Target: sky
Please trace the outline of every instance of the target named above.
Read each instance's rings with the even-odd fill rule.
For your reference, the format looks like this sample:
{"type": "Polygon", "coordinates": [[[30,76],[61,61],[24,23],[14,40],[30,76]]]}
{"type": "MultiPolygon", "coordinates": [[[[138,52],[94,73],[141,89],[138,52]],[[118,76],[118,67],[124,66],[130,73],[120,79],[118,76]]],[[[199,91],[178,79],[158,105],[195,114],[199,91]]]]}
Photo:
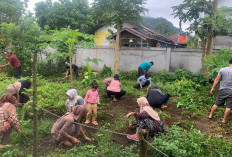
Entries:
{"type": "MultiPolygon", "coordinates": [[[[178,18],[175,19],[172,14],[172,10],[171,7],[179,4],[183,2],[183,0],[147,0],[145,7],[150,11],[145,15],[147,16],[156,18],[157,17],[161,17],[165,18],[170,21],[178,28],[179,28],[179,22],[178,18]]],[[[33,11],[34,6],[36,2],[44,1],[46,0],[30,0],[29,5],[29,10],[33,11]]],[[[182,28],[185,29],[188,27],[188,23],[186,24],[182,24],[182,28]]],[[[89,0],[90,3],[94,1],[93,0],[89,0]]]]}

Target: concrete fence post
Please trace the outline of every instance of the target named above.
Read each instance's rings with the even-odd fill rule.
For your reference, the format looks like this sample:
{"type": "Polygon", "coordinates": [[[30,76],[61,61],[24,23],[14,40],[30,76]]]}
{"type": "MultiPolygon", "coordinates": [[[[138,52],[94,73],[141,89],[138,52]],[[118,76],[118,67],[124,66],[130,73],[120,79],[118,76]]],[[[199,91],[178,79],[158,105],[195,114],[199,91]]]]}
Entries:
{"type": "Polygon", "coordinates": [[[167,48],[165,59],[165,70],[168,71],[170,70],[171,54],[171,48],[167,48]]]}

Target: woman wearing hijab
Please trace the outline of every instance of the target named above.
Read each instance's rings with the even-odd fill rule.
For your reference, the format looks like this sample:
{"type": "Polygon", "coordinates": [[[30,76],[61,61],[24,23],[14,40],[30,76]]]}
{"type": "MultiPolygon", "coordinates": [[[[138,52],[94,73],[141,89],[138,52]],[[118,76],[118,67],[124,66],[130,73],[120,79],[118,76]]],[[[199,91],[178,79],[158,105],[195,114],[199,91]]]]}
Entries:
{"type": "Polygon", "coordinates": [[[168,93],[164,94],[162,92],[157,86],[158,85],[154,84],[151,90],[148,92],[147,99],[151,107],[152,106],[154,108],[163,108],[161,109],[168,107],[165,105],[168,100],[170,97],[170,95],[168,93]]]}
{"type": "Polygon", "coordinates": [[[134,115],[136,118],[137,125],[136,132],[134,135],[128,135],[127,138],[133,140],[138,141],[139,139],[139,134],[143,128],[149,131],[149,135],[152,137],[157,134],[159,133],[157,132],[162,132],[164,131],[160,128],[161,124],[163,125],[157,112],[153,110],[152,106],[151,108],[146,98],[144,97],[140,97],[142,98],[137,99],[138,106],[140,107],[140,113],[131,112],[126,115],[126,118],[131,117],[129,116],[134,115]]]}
{"type": "Polygon", "coordinates": [[[110,98],[111,98],[111,95],[114,95],[115,96],[113,100],[114,101],[116,101],[126,94],[126,91],[122,90],[121,87],[121,83],[119,77],[119,75],[117,74],[115,74],[114,77],[108,78],[104,80],[104,84],[108,85],[107,86],[107,97],[110,98]]]}
{"type": "Polygon", "coordinates": [[[72,143],[74,143],[75,144],[80,142],[75,136],[75,135],[79,135],[80,133],[83,135],[84,139],[90,142],[91,140],[90,138],[86,136],[81,126],[75,123],[80,123],[82,118],[85,117],[88,111],[84,105],[81,106],[79,105],[72,107],[72,113],[67,113],[57,120],[53,126],[51,130],[52,137],[57,144],[61,143],[65,145],[65,146],[69,146],[69,147],[73,145],[72,143]]]}
{"type": "Polygon", "coordinates": [[[24,104],[22,103],[27,103],[30,99],[30,98],[27,94],[23,93],[25,92],[25,89],[30,89],[31,87],[31,82],[27,80],[19,80],[19,81],[13,84],[10,84],[7,89],[8,93],[13,95],[18,99],[19,103],[24,104]]]}
{"type": "Polygon", "coordinates": [[[19,102],[18,101],[14,96],[10,94],[5,94],[0,100],[0,136],[2,136],[3,135],[1,143],[0,148],[3,148],[10,145],[7,145],[9,141],[10,136],[13,128],[19,133],[21,133],[21,132],[18,119],[16,113],[16,109],[15,105],[19,102]]]}
{"type": "Polygon", "coordinates": [[[66,94],[68,98],[68,99],[65,104],[67,112],[71,112],[70,113],[72,112],[72,107],[76,105],[83,105],[84,103],[84,99],[80,96],[78,95],[76,89],[72,89],[68,90],[66,94]]]}

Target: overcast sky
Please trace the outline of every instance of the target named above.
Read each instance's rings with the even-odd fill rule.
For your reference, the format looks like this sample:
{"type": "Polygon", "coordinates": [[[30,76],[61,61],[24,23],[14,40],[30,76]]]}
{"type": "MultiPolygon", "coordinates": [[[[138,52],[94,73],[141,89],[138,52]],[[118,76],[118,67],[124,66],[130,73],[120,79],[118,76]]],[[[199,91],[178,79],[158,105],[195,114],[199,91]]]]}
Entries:
{"type": "MultiPolygon", "coordinates": [[[[149,11],[146,15],[146,16],[155,17],[161,17],[165,18],[170,21],[175,25],[173,26],[179,27],[179,20],[174,18],[171,14],[172,14],[172,10],[171,7],[175,5],[177,5],[183,2],[183,0],[147,0],[146,8],[150,10],[149,11]]],[[[36,2],[44,1],[46,0],[30,0],[29,5],[29,9],[33,11],[34,5],[36,2]]],[[[184,29],[188,27],[188,24],[182,24],[182,28],[184,29]]],[[[93,0],[89,0],[90,3],[94,1],[93,0]]]]}

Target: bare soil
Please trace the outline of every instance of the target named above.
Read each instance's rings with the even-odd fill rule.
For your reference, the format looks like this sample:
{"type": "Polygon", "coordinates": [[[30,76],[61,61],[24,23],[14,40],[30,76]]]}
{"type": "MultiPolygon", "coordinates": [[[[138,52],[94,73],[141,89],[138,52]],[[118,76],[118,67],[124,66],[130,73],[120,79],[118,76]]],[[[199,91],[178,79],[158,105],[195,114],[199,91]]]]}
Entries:
{"type": "MultiPolygon", "coordinates": [[[[193,123],[197,129],[198,129],[207,136],[211,136],[226,137],[230,138],[232,134],[232,130],[228,129],[228,125],[222,125],[220,119],[214,119],[210,120],[206,117],[197,117],[193,118],[190,116],[186,117],[188,116],[182,114],[184,110],[177,108],[173,101],[176,98],[172,98],[168,101],[167,106],[169,106],[165,109],[162,109],[162,113],[163,112],[171,116],[170,117],[170,118],[164,120],[164,122],[166,126],[170,126],[177,122],[181,120],[184,121],[188,121],[193,123]]],[[[130,112],[134,112],[139,111],[139,108],[136,101],[136,97],[132,95],[127,95],[116,102],[111,101],[113,100],[108,99],[105,97],[102,101],[102,103],[107,104],[108,107],[107,107],[103,109],[105,113],[108,113],[112,115],[112,117],[107,119],[107,118],[103,121],[101,122],[101,119],[97,119],[99,120],[99,126],[100,126],[104,125],[102,123],[107,123],[114,124],[117,117],[118,117],[123,114],[125,115],[130,112]]],[[[52,140],[51,135],[50,135],[43,137],[39,142],[39,147],[38,149],[40,153],[40,155],[47,154],[50,152],[54,151],[57,147],[52,140]]],[[[128,140],[126,136],[114,134],[113,136],[113,140],[114,142],[122,145],[127,146],[131,145],[135,143],[134,141],[128,140]]],[[[113,128],[111,128],[112,131],[116,131],[121,133],[130,134],[134,134],[136,130],[130,129],[128,127],[120,130],[116,130],[113,128]]],[[[97,130],[89,128],[84,128],[90,138],[92,138],[95,133],[96,135],[97,131],[97,130]]],[[[82,143],[87,144],[84,140],[85,139],[80,138],[82,143]]],[[[97,141],[93,141],[92,144],[97,145],[97,141]]],[[[192,113],[188,111],[187,111],[184,111],[190,114],[192,113]]],[[[89,126],[96,127],[94,126],[90,124],[89,126]]]]}

